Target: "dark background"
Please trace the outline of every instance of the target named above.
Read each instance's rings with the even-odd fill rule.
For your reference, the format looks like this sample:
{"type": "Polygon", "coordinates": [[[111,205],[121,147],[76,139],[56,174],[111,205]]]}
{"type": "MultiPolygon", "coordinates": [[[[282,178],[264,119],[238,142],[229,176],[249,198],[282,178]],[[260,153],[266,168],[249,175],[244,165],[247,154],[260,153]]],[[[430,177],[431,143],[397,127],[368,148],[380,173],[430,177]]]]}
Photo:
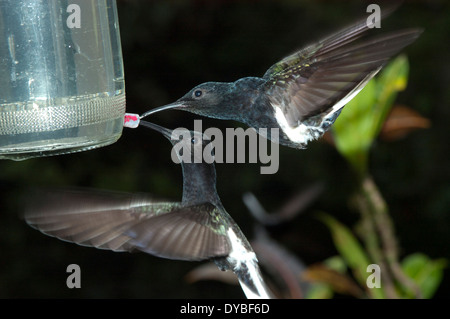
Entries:
{"type": "MultiPolygon", "coordinates": [[[[28,186],[81,186],[135,192],[146,192],[176,200],[181,199],[182,183],[181,168],[170,160],[170,144],[160,135],[144,129],[124,129],[122,137],[113,145],[88,152],[47,158],[38,158],[20,162],[0,160],[0,298],[152,298],[243,297],[240,287],[211,281],[188,284],[184,279],[185,274],[200,264],[161,259],[141,253],[115,253],[82,247],[45,236],[27,226],[18,216],[21,191],[28,186]],[[73,263],[80,265],[82,289],[66,288],[66,267],[73,263]]],[[[127,111],[137,113],[171,102],[199,83],[207,81],[233,81],[244,76],[261,76],[269,66],[291,52],[362,17],[369,2],[353,1],[159,1],[118,0],[118,6],[126,80],[127,111]]],[[[450,3],[443,1],[407,1],[390,17],[382,22],[382,30],[393,30],[405,27],[423,27],[425,31],[418,41],[405,50],[410,62],[410,77],[407,89],[398,96],[397,102],[409,106],[431,121],[431,128],[414,132],[404,139],[389,143],[378,139],[371,151],[370,171],[390,207],[390,212],[394,221],[402,257],[415,252],[422,252],[433,258],[450,257],[450,173],[448,132],[450,89],[450,3]]],[[[268,210],[275,210],[297,191],[321,181],[327,185],[320,198],[305,212],[287,225],[271,230],[271,236],[307,264],[318,262],[337,253],[332,244],[329,232],[314,216],[317,211],[325,211],[351,227],[359,217],[349,206],[349,198],[355,186],[349,167],[332,146],[322,141],[311,143],[308,149],[303,151],[280,147],[280,169],[276,175],[259,175],[260,164],[217,164],[218,191],[224,205],[248,237],[252,237],[254,221],[241,200],[243,192],[252,191],[268,210]]],[[[170,128],[183,127],[193,128],[193,119],[200,117],[179,111],[167,111],[154,116],[153,121],[170,128]]],[[[212,126],[223,128],[240,124],[203,118],[203,127],[212,126]]],[[[448,270],[436,297],[450,297],[448,270]]]]}

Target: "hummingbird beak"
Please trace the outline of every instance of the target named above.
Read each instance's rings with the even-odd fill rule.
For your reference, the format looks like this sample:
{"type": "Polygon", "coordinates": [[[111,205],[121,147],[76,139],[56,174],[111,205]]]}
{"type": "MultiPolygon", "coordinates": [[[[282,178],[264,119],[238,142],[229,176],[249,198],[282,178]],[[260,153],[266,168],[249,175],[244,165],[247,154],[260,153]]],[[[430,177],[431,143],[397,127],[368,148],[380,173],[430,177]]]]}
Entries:
{"type": "Polygon", "coordinates": [[[170,109],[181,107],[184,107],[185,105],[183,102],[177,101],[157,108],[152,109],[146,112],[140,116],[140,119],[142,119],[147,116],[157,112],[165,110],[170,109]]]}
{"type": "Polygon", "coordinates": [[[146,121],[141,120],[139,124],[142,126],[149,128],[161,133],[163,135],[168,139],[171,140],[172,132],[173,131],[153,123],[146,121]]]}

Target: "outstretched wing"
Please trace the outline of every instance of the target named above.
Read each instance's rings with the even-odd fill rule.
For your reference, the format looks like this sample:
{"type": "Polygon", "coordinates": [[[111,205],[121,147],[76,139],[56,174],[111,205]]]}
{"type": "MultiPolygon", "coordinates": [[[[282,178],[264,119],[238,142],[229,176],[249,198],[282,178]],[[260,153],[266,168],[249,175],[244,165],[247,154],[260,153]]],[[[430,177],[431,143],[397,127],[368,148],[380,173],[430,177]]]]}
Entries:
{"type": "Polygon", "coordinates": [[[288,125],[292,128],[297,127],[305,119],[324,112],[328,114],[337,112],[356,95],[393,55],[397,54],[400,50],[414,41],[420,34],[422,30],[412,29],[399,31],[375,37],[357,44],[353,42],[369,29],[366,19],[315,44],[309,46],[285,58],[268,69],[264,76],[267,81],[265,89],[271,104],[274,108],[276,113],[282,112],[288,125]]]}
{"type": "Polygon", "coordinates": [[[231,249],[225,227],[221,222],[219,211],[215,206],[210,203],[201,204],[180,208],[166,214],[153,217],[135,225],[124,233],[131,238],[136,248],[147,253],[161,257],[173,259],[190,260],[201,260],[213,257],[225,256],[229,254],[231,249]]]}
{"type": "Polygon", "coordinates": [[[221,226],[216,217],[217,211],[214,205],[206,203],[200,205],[184,207],[181,203],[176,203],[157,200],[147,194],[135,194],[76,189],[78,190],[40,190],[32,193],[26,198],[27,203],[24,215],[26,222],[33,227],[48,235],[81,245],[116,251],[128,251],[139,250],[165,258],[187,260],[200,260],[218,256],[224,256],[228,254],[230,249],[227,237],[221,230],[221,226]]]}

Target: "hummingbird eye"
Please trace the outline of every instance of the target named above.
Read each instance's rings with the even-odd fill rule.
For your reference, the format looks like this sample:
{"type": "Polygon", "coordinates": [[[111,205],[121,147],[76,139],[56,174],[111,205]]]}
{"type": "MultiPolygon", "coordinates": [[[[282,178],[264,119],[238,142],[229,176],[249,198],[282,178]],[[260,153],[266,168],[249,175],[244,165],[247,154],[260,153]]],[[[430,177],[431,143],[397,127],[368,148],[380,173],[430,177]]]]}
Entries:
{"type": "Polygon", "coordinates": [[[203,95],[203,91],[201,90],[195,90],[193,94],[194,98],[199,98],[203,95]]]}

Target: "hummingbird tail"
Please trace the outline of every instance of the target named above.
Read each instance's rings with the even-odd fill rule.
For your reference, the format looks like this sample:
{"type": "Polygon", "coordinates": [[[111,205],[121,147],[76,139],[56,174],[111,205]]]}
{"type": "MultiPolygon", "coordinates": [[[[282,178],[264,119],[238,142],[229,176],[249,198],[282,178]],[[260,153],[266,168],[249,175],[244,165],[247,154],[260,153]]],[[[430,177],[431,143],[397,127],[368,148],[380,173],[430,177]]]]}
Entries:
{"type": "Polygon", "coordinates": [[[270,299],[275,298],[265,283],[262,277],[256,258],[255,261],[243,265],[238,269],[234,271],[237,276],[242,289],[248,299],[270,299]]]}
{"type": "Polygon", "coordinates": [[[229,266],[221,268],[232,270],[237,276],[242,289],[248,299],[270,299],[274,296],[266,285],[264,281],[259,267],[257,258],[255,253],[250,246],[250,244],[245,240],[245,245],[243,240],[245,238],[238,230],[238,234],[230,227],[227,232],[231,247],[231,251],[226,258],[226,264],[229,266]]]}

